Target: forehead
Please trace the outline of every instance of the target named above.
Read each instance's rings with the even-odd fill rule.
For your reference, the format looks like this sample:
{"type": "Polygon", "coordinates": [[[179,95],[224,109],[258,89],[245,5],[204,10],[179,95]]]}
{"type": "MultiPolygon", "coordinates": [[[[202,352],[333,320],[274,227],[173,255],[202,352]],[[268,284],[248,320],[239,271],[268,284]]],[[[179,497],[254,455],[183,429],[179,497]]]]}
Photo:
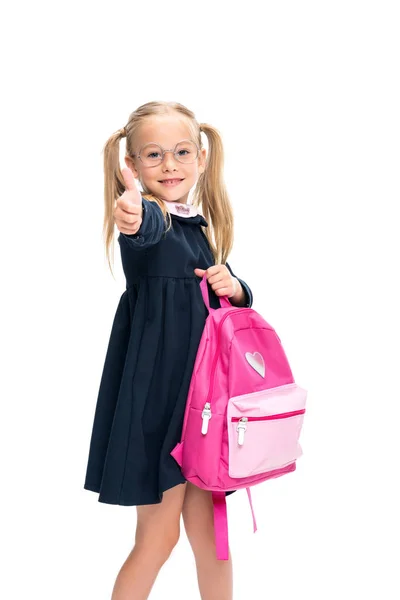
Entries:
{"type": "Polygon", "coordinates": [[[187,120],[179,116],[171,115],[157,116],[150,119],[145,119],[139,128],[136,135],[135,143],[140,147],[150,142],[155,142],[166,148],[172,148],[178,142],[183,139],[192,139],[193,137],[187,120]]]}

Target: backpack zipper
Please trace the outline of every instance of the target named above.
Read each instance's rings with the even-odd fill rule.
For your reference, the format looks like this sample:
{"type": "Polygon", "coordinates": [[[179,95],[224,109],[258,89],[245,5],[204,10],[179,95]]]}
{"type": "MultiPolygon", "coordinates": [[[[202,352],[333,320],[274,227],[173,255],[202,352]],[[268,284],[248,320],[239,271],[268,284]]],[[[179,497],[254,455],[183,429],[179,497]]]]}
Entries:
{"type": "Polygon", "coordinates": [[[203,411],[202,412],[202,428],[201,432],[203,435],[207,434],[209,421],[211,419],[212,415],[211,410],[210,403],[207,402],[204,407],[203,411]]]}
{"type": "Polygon", "coordinates": [[[244,417],[239,419],[238,420],[238,424],[236,428],[236,429],[238,433],[238,445],[243,445],[244,441],[244,437],[247,426],[248,418],[244,417]]]}
{"type": "Polygon", "coordinates": [[[243,446],[245,433],[247,429],[247,423],[251,421],[260,421],[273,420],[287,418],[303,414],[305,413],[305,409],[299,409],[299,410],[283,413],[271,415],[260,417],[232,417],[230,422],[237,422],[238,424],[236,430],[238,433],[238,445],[243,446]]]}
{"type": "Polygon", "coordinates": [[[270,415],[259,417],[232,417],[231,420],[233,422],[237,422],[245,419],[248,421],[255,421],[272,420],[286,418],[299,415],[305,413],[305,409],[301,409],[297,410],[283,413],[270,415]]]}
{"type": "Polygon", "coordinates": [[[222,325],[227,317],[228,318],[231,314],[236,313],[248,311],[248,308],[240,310],[236,308],[232,310],[228,309],[228,312],[222,317],[217,330],[217,349],[214,356],[212,366],[210,379],[211,383],[207,397],[207,399],[202,412],[202,433],[203,435],[207,434],[208,430],[208,425],[212,415],[211,408],[211,402],[210,402],[214,388],[216,368],[218,360],[220,354],[219,349],[220,333],[222,325]]]}

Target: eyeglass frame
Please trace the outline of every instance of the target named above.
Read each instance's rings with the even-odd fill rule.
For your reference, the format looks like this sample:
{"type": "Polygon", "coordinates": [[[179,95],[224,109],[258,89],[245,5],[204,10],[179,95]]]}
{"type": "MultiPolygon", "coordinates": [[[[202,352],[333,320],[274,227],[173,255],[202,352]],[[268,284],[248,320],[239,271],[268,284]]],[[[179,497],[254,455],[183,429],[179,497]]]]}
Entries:
{"type": "Polygon", "coordinates": [[[183,139],[176,143],[173,149],[165,149],[159,144],[155,142],[150,142],[140,147],[138,155],[132,153],[132,158],[139,158],[142,163],[144,164],[140,155],[141,151],[147,146],[152,145],[152,144],[157,146],[161,149],[162,153],[162,157],[159,163],[152,165],[143,165],[149,168],[153,167],[158,166],[163,163],[166,152],[172,152],[175,156],[175,152],[178,145],[183,142],[187,141],[194,144],[197,150],[197,156],[193,161],[189,163],[185,163],[181,161],[177,158],[175,158],[181,164],[193,164],[199,157],[200,153],[200,149],[197,143],[190,139],[183,139]]]}

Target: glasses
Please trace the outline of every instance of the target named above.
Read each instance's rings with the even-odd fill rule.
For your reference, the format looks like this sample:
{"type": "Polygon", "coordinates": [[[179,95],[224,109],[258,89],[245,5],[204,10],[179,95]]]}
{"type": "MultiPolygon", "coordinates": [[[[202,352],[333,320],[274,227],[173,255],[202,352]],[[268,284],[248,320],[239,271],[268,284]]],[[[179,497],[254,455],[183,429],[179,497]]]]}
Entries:
{"type": "Polygon", "coordinates": [[[190,140],[182,140],[177,143],[174,149],[164,149],[158,144],[151,142],[141,147],[137,155],[133,154],[134,159],[137,156],[141,161],[144,166],[149,167],[156,166],[162,163],[166,152],[173,152],[175,159],[182,163],[187,164],[195,162],[199,154],[199,149],[196,143],[190,140]]]}

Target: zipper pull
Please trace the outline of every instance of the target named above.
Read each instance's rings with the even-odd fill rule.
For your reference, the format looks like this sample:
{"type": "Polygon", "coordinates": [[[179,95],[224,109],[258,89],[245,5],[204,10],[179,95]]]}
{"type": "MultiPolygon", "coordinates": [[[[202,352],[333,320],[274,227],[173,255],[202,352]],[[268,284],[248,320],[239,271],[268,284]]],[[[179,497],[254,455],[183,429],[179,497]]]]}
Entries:
{"type": "Polygon", "coordinates": [[[244,417],[242,417],[238,422],[237,429],[236,427],[238,434],[238,445],[243,445],[244,443],[244,438],[246,429],[247,431],[247,426],[248,418],[244,417]]]}
{"type": "Polygon", "coordinates": [[[202,427],[201,432],[203,435],[207,434],[208,430],[209,420],[210,420],[212,415],[211,411],[211,407],[210,403],[207,402],[204,407],[203,411],[202,412],[202,427]]]}

